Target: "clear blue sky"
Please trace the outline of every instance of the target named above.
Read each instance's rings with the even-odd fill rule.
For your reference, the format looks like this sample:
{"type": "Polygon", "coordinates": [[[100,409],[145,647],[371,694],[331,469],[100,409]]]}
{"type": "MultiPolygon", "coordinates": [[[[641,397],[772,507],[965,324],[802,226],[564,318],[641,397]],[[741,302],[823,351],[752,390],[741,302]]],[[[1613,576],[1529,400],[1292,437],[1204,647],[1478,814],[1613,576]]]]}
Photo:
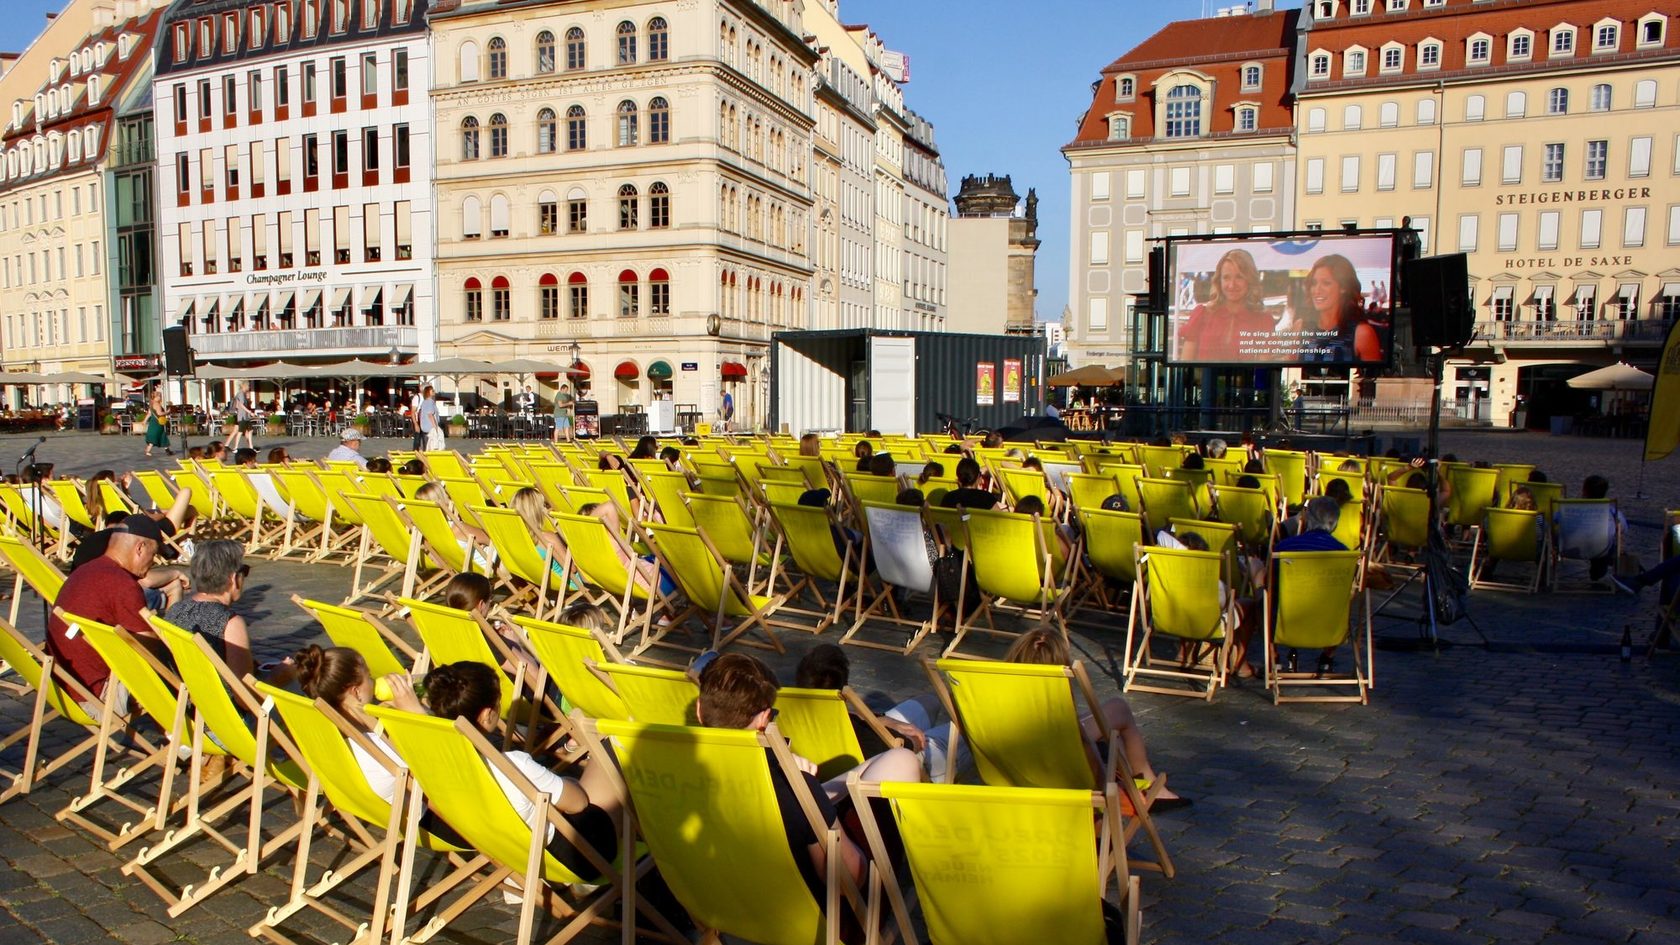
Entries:
{"type": "MultiPolygon", "coordinates": [[[[843,20],[873,25],[889,47],[911,56],[912,80],[906,90],[909,105],[934,123],[953,193],[963,175],[989,173],[1010,174],[1019,193],[1036,186],[1039,196],[1038,309],[1041,317],[1057,318],[1067,301],[1069,188],[1067,166],[1058,149],[1073,137],[1100,68],[1171,20],[1195,17],[1228,0],[1048,0],[840,0],[843,20]]],[[[64,0],[0,0],[0,50],[21,51],[44,26],[44,12],[63,8],[64,0]]]]}

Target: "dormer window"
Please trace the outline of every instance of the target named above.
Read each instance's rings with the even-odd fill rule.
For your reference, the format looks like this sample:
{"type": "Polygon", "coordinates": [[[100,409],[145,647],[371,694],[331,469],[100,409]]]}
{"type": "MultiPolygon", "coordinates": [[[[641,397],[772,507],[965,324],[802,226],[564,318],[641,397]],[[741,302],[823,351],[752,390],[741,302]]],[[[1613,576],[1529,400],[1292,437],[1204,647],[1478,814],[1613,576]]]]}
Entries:
{"type": "Polygon", "coordinates": [[[1129,101],[1135,99],[1135,77],[1128,75],[1116,78],[1116,99],[1122,101],[1129,101]]]}
{"type": "Polygon", "coordinates": [[[1513,61],[1526,61],[1532,56],[1533,35],[1527,31],[1516,31],[1509,36],[1508,43],[1507,59],[1513,61]]]}
{"type": "Polygon", "coordinates": [[[1366,15],[1370,13],[1372,0],[1351,0],[1350,5],[1350,15],[1366,15]]]}
{"type": "Polygon", "coordinates": [[[1331,55],[1327,52],[1316,52],[1311,55],[1309,62],[1309,79],[1324,79],[1329,77],[1330,73],[1331,55]]]}
{"type": "Polygon", "coordinates": [[[1571,26],[1558,26],[1551,31],[1550,56],[1555,57],[1568,57],[1573,56],[1575,50],[1576,30],[1571,26]]]}
{"type": "Polygon", "coordinates": [[[1366,58],[1366,52],[1360,48],[1353,48],[1345,52],[1343,72],[1344,76],[1361,76],[1365,74],[1367,65],[1366,58]]]}
{"type": "Polygon", "coordinates": [[[1165,97],[1164,136],[1168,138],[1200,137],[1203,132],[1202,112],[1204,101],[1203,89],[1198,84],[1184,83],[1170,87],[1165,97]]]}
{"type": "Polygon", "coordinates": [[[264,11],[260,8],[250,10],[248,32],[249,47],[254,50],[262,47],[264,39],[264,11]]]}
{"type": "Polygon", "coordinates": [[[1637,45],[1642,48],[1661,45],[1665,38],[1666,19],[1662,16],[1654,14],[1641,19],[1638,24],[1637,45]]]}
{"type": "Polygon", "coordinates": [[[1258,109],[1251,105],[1240,105],[1235,108],[1235,131],[1240,132],[1253,132],[1257,130],[1258,124],[1258,109]]]}
{"type": "Polygon", "coordinates": [[[1404,65],[1404,47],[1397,43],[1392,43],[1383,47],[1381,68],[1384,73],[1398,72],[1404,65]]]}
{"type": "Polygon", "coordinates": [[[1336,6],[1334,0],[1320,0],[1316,4],[1314,17],[1317,19],[1334,19],[1336,6]]]}
{"type": "Polygon", "coordinates": [[[1263,74],[1262,66],[1256,64],[1245,64],[1242,69],[1242,91],[1254,91],[1259,90],[1262,84],[1263,74]]]}
{"type": "Polygon", "coordinates": [[[190,56],[191,43],[190,29],[187,25],[178,23],[174,26],[173,47],[174,58],[176,63],[185,63],[190,56]]]}
{"type": "Polygon", "coordinates": [[[1439,41],[1429,40],[1419,44],[1418,53],[1418,69],[1436,69],[1440,68],[1442,46],[1439,41]]]}
{"type": "Polygon", "coordinates": [[[1613,20],[1606,20],[1594,25],[1594,45],[1593,49],[1594,53],[1615,51],[1619,46],[1619,23],[1613,20]]]}
{"type": "Polygon", "coordinates": [[[1491,37],[1485,34],[1475,34],[1467,40],[1466,53],[1468,63],[1472,65],[1487,65],[1491,59],[1491,37]]]}
{"type": "Polygon", "coordinates": [[[214,33],[213,21],[206,16],[198,21],[199,34],[198,41],[198,52],[200,56],[211,56],[215,50],[213,41],[214,33]]]}
{"type": "Polygon", "coordinates": [[[1409,0],[1387,0],[1387,7],[1388,12],[1403,12],[1409,7],[1409,0]]]}
{"type": "Polygon", "coordinates": [[[223,16],[222,29],[223,36],[222,49],[224,53],[231,53],[236,51],[238,39],[238,15],[230,13],[223,16]]]}
{"type": "Polygon", "coordinates": [[[1130,138],[1130,116],[1122,114],[1108,115],[1108,134],[1109,140],[1124,140],[1130,138]]]}

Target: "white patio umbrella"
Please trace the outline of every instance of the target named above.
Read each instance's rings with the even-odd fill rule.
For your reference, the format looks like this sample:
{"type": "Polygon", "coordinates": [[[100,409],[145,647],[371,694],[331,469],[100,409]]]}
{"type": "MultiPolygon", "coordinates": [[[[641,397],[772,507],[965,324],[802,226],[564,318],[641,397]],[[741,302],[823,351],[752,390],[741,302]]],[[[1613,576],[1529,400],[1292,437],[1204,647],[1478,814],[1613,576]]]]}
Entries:
{"type": "Polygon", "coordinates": [[[1578,389],[1614,391],[1647,391],[1652,389],[1655,383],[1654,376],[1625,362],[1618,363],[1583,374],[1568,380],[1568,386],[1578,389]]]}
{"type": "Polygon", "coordinates": [[[476,374],[493,374],[497,372],[496,366],[489,362],[465,358],[456,357],[418,363],[408,368],[420,376],[434,375],[451,378],[454,388],[456,408],[460,410],[460,379],[465,376],[476,374]]]}

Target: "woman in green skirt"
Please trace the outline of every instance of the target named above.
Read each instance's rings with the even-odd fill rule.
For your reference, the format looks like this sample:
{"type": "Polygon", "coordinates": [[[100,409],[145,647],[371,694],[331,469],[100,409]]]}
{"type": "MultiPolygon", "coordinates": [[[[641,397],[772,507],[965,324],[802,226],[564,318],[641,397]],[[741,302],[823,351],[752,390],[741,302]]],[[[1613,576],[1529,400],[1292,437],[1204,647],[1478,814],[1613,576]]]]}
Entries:
{"type": "Polygon", "coordinates": [[[146,425],[145,440],[146,448],[145,455],[150,458],[154,447],[162,447],[168,455],[174,455],[168,443],[167,416],[159,388],[154,387],[149,398],[145,419],[146,425]]]}

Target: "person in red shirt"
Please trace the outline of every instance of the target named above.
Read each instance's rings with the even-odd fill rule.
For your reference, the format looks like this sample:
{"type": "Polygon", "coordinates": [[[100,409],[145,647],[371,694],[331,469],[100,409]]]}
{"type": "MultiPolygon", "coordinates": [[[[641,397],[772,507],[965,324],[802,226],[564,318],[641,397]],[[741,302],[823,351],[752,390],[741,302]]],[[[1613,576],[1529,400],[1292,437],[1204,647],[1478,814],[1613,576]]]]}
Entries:
{"type": "Polygon", "coordinates": [[[48,621],[47,650],[70,674],[96,695],[103,695],[111,671],[83,634],[71,634],[69,626],[58,616],[57,610],[108,625],[121,626],[141,641],[156,645],[156,636],[142,615],[146,605],[140,581],[149,571],[163,537],[159,524],[145,515],[132,515],[111,533],[105,554],[73,571],[65,582],[57,598],[55,611],[48,621]]]}
{"type": "Polygon", "coordinates": [[[1224,254],[1215,267],[1214,298],[1194,308],[1180,334],[1179,358],[1185,361],[1223,363],[1271,359],[1265,341],[1275,329],[1275,321],[1264,311],[1262,282],[1252,257],[1246,250],[1234,249],[1224,254]]]}

